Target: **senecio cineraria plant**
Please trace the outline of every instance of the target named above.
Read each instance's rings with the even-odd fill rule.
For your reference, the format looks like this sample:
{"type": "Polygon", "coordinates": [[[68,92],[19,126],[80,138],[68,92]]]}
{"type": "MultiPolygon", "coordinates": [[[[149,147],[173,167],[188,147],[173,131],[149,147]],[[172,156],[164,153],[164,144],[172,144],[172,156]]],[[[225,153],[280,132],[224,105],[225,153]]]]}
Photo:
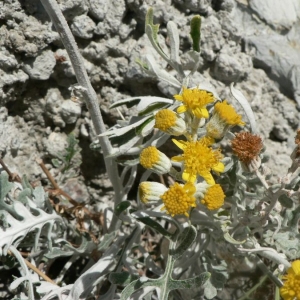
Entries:
{"type": "Polygon", "coordinates": [[[70,56],[79,84],[76,88],[87,103],[98,139],[92,146],[96,150],[99,143],[104,156],[108,175],[112,182],[115,194],[115,206],[113,211],[108,208],[103,212],[101,226],[96,226],[92,219],[96,219],[91,206],[84,207],[58,188],[60,204],[54,203],[52,194],[41,187],[31,185],[25,177],[19,180],[3,171],[0,177],[0,252],[5,268],[19,266],[21,277],[16,277],[8,288],[16,294],[15,299],[162,299],[224,299],[220,293],[224,287],[233,299],[259,299],[254,295],[263,285],[267,278],[273,282],[273,290],[269,290],[268,298],[291,300],[300,299],[300,262],[299,223],[300,213],[299,199],[300,129],[297,133],[291,166],[275,185],[266,180],[271,174],[264,165],[266,158],[263,141],[257,132],[253,113],[245,97],[231,85],[232,96],[245,112],[243,118],[230,100],[221,100],[215,93],[200,82],[197,87],[189,87],[189,80],[198,69],[200,54],[200,15],[191,19],[191,31],[192,49],[188,54],[194,61],[194,69],[187,73],[183,71],[179,55],[179,35],[175,24],[171,21],[167,24],[170,46],[170,55],[164,52],[158,42],[158,25],[153,25],[153,10],[149,9],[146,19],[145,31],[155,50],[177,73],[176,77],[159,68],[152,56],[146,56],[147,62],[139,62],[144,70],[178,89],[178,93],[171,99],[156,97],[137,97],[115,102],[112,107],[137,105],[138,114],[106,131],[95,97],[95,93],[91,87],[75,42],[55,0],[41,0],[57,29],[70,56]],[[229,289],[226,282],[231,280],[231,275],[243,270],[254,270],[258,267],[263,274],[259,282],[249,276],[253,285],[249,287],[246,276],[237,289],[229,289]],[[89,257],[89,261],[75,282],[69,283],[66,273],[83,257],[89,257]],[[127,196],[134,182],[139,162],[144,169],[140,179],[136,201],[127,201],[127,196]],[[58,257],[66,257],[66,262],[61,272],[50,279],[47,273],[48,266],[56,263],[58,257]],[[170,137],[178,153],[169,158],[167,151],[158,150],[170,137]],[[233,128],[241,130],[235,134],[231,133],[233,128]],[[223,150],[221,143],[231,146],[223,150]],[[97,233],[92,234],[92,228],[97,228],[97,233]]]}

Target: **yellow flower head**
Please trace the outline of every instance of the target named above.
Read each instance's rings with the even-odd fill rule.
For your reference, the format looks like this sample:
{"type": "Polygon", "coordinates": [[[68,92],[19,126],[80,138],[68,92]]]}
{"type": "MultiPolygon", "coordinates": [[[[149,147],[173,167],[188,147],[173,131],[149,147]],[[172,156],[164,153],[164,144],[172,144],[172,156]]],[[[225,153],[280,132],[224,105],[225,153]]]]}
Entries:
{"type": "Polygon", "coordinates": [[[169,188],[161,197],[162,201],[163,201],[164,205],[161,210],[166,210],[166,212],[172,216],[179,215],[184,215],[188,217],[190,208],[196,206],[195,202],[197,198],[193,197],[196,190],[195,187],[192,183],[187,183],[183,186],[176,182],[176,183],[169,188]]]}
{"type": "Polygon", "coordinates": [[[220,161],[223,157],[219,149],[215,150],[211,149],[209,145],[211,141],[209,138],[204,138],[197,141],[180,141],[173,139],[173,141],[179,148],[183,150],[183,154],[180,156],[176,156],[172,158],[173,161],[184,162],[184,170],[182,176],[183,180],[191,182],[195,182],[197,175],[199,175],[203,177],[207,183],[212,185],[215,184],[214,177],[210,174],[211,170],[218,172],[223,172],[225,167],[223,163],[220,161]]]}
{"type": "Polygon", "coordinates": [[[171,135],[179,136],[186,132],[186,124],[184,120],[176,115],[176,113],[169,109],[161,109],[155,116],[155,125],[154,127],[171,135]]]}
{"type": "Polygon", "coordinates": [[[142,151],[140,155],[140,163],[143,167],[147,169],[151,169],[154,172],[160,174],[165,174],[169,172],[172,166],[170,159],[163,153],[153,146],[149,146],[142,151]]]}
{"type": "Polygon", "coordinates": [[[291,266],[288,270],[286,275],[281,278],[284,280],[284,284],[280,289],[280,293],[283,299],[286,300],[300,300],[300,260],[293,261],[291,266]]]}
{"type": "Polygon", "coordinates": [[[206,126],[207,134],[212,137],[217,139],[221,139],[229,128],[236,125],[245,125],[245,124],[242,120],[242,116],[236,113],[234,107],[229,104],[228,105],[226,99],[225,101],[216,103],[214,107],[214,111],[213,115],[209,121],[206,126]]]}
{"type": "Polygon", "coordinates": [[[161,196],[167,189],[168,188],[164,185],[160,183],[156,182],[151,182],[145,181],[139,184],[139,196],[141,201],[145,204],[150,202],[150,203],[159,201],[161,196]]]}
{"type": "Polygon", "coordinates": [[[205,193],[203,199],[202,197],[201,203],[206,206],[209,210],[213,210],[218,209],[224,204],[224,201],[225,195],[220,185],[218,184],[216,184],[209,187],[208,188],[205,193]]]}
{"type": "Polygon", "coordinates": [[[206,108],[206,106],[210,103],[214,102],[215,99],[212,93],[208,92],[207,91],[198,89],[199,88],[190,89],[183,87],[183,91],[181,95],[174,95],[174,98],[179,101],[183,102],[183,106],[182,104],[177,110],[177,113],[183,113],[187,111],[188,110],[189,111],[198,118],[208,118],[209,114],[206,108]]]}

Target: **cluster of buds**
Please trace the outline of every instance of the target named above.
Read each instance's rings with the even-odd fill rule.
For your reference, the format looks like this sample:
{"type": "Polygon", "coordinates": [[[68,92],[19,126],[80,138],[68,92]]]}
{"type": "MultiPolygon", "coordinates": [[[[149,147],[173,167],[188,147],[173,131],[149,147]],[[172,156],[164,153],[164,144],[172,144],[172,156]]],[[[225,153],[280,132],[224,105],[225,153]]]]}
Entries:
{"type": "MultiPolygon", "coordinates": [[[[191,210],[200,203],[210,210],[218,210],[224,203],[225,195],[221,186],[215,182],[213,174],[218,175],[224,171],[225,167],[222,161],[223,157],[220,148],[216,146],[216,141],[221,140],[232,127],[238,125],[245,125],[241,117],[227,101],[217,101],[212,93],[198,88],[190,89],[184,87],[181,94],[173,97],[182,104],[176,110],[164,109],[158,111],[155,116],[155,128],[175,137],[183,136],[183,139],[172,138],[172,140],[177,147],[182,150],[181,154],[170,158],[153,146],[143,149],[140,155],[140,162],[143,167],[161,175],[168,174],[173,177],[174,184],[168,187],[160,183],[147,181],[140,184],[139,189],[140,200],[144,203],[152,204],[159,202],[163,203],[162,209],[172,216],[181,215],[189,216],[191,210]],[[181,166],[180,176],[173,166],[172,162],[181,166]],[[208,104],[214,107],[211,116],[207,108],[208,104]],[[200,131],[203,136],[198,136],[200,131]]],[[[255,136],[246,143],[240,142],[241,138],[249,138],[245,132],[238,141],[233,141],[233,149],[243,163],[249,165],[257,156],[262,147],[261,141],[253,143],[255,136]],[[250,148],[250,153],[244,150],[243,146],[250,148]]]]}

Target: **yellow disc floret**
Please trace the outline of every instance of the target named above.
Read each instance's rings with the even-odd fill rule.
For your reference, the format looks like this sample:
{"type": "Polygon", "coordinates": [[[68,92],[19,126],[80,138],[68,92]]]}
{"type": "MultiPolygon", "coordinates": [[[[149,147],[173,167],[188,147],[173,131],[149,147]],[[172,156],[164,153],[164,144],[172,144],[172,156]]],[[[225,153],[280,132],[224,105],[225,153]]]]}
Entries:
{"type": "Polygon", "coordinates": [[[190,89],[183,87],[183,91],[181,95],[174,95],[174,98],[179,101],[183,102],[182,106],[178,107],[177,112],[178,113],[182,113],[188,111],[189,111],[198,118],[208,118],[209,114],[207,108],[206,110],[206,106],[210,103],[214,102],[214,98],[213,94],[207,91],[198,89],[199,88],[190,89]]]}
{"type": "Polygon", "coordinates": [[[245,125],[245,124],[242,120],[242,116],[236,113],[234,107],[229,104],[228,104],[226,100],[222,101],[224,102],[219,102],[215,104],[214,109],[215,109],[214,113],[218,114],[219,117],[227,124],[232,126],[237,125],[245,125]]]}
{"type": "Polygon", "coordinates": [[[166,212],[172,216],[179,215],[184,215],[188,217],[190,208],[196,206],[195,202],[196,198],[193,196],[196,190],[194,184],[188,183],[183,186],[177,183],[173,184],[161,197],[165,207],[162,207],[162,210],[166,210],[166,212]]]}
{"type": "Polygon", "coordinates": [[[213,210],[218,209],[224,204],[224,201],[225,195],[220,185],[218,184],[216,184],[209,187],[204,195],[203,199],[201,201],[202,204],[206,206],[209,210],[213,210]]]}
{"type": "Polygon", "coordinates": [[[286,300],[300,300],[300,260],[293,261],[291,266],[288,270],[286,275],[282,277],[284,284],[280,289],[280,293],[283,299],[286,300]]]}
{"type": "Polygon", "coordinates": [[[216,103],[214,107],[214,111],[213,115],[209,121],[206,125],[207,135],[208,135],[216,139],[220,139],[223,138],[226,133],[232,126],[239,125],[245,125],[245,124],[242,120],[242,116],[236,113],[236,112],[233,106],[229,105],[226,100],[225,101],[216,103]]]}
{"type": "Polygon", "coordinates": [[[169,172],[172,166],[170,159],[163,153],[160,151],[154,146],[150,146],[142,150],[142,151],[140,155],[140,163],[144,168],[149,169],[158,174],[165,174],[169,172]]]}
{"type": "Polygon", "coordinates": [[[146,148],[141,152],[140,157],[140,163],[144,168],[149,169],[151,168],[158,162],[159,158],[159,151],[156,147],[152,146],[146,148]]]}
{"type": "Polygon", "coordinates": [[[186,126],[185,122],[182,118],[178,117],[176,113],[173,111],[169,109],[164,109],[160,111],[155,115],[155,125],[154,127],[171,135],[176,135],[174,136],[182,135],[185,131],[186,133],[186,126]]]}
{"type": "Polygon", "coordinates": [[[168,109],[162,109],[164,110],[160,110],[155,116],[155,128],[157,128],[163,131],[167,131],[170,128],[175,125],[176,121],[176,114],[172,111],[168,109]]]}
{"type": "Polygon", "coordinates": [[[189,142],[190,141],[180,141],[173,139],[173,141],[179,148],[183,150],[183,154],[180,156],[176,156],[172,158],[173,161],[184,162],[184,170],[182,176],[183,180],[193,182],[196,180],[197,174],[203,177],[207,183],[212,185],[216,183],[215,182],[211,174],[211,170],[218,172],[224,172],[224,164],[220,161],[223,157],[219,149],[214,150],[207,145],[208,139],[206,138],[202,140],[189,142]]]}

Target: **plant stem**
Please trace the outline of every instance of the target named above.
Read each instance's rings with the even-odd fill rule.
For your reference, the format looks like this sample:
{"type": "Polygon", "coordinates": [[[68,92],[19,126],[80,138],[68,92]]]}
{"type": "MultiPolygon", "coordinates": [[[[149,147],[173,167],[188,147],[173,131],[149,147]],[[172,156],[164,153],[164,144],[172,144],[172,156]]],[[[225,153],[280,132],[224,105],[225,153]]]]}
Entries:
{"type": "MultiPolygon", "coordinates": [[[[88,109],[97,135],[98,135],[106,131],[102,116],[99,107],[97,95],[91,84],[85,68],[83,59],[79,51],[77,44],[62,13],[56,0],[40,0],[51,19],[53,24],[58,32],[70,58],[78,83],[83,88],[82,93],[88,109]]],[[[104,136],[105,137],[99,137],[99,140],[103,153],[107,172],[112,184],[115,194],[115,206],[123,200],[125,200],[122,194],[122,187],[118,172],[117,164],[109,156],[112,152],[113,149],[108,138],[104,136]]],[[[117,226],[118,222],[115,221],[110,224],[117,226]]],[[[110,228],[110,230],[114,230],[117,228],[110,228]]]]}
{"type": "Polygon", "coordinates": [[[240,300],[244,300],[249,299],[251,294],[255,291],[267,280],[268,276],[266,275],[264,275],[257,284],[250,289],[240,298],[238,299],[240,300]]]}

